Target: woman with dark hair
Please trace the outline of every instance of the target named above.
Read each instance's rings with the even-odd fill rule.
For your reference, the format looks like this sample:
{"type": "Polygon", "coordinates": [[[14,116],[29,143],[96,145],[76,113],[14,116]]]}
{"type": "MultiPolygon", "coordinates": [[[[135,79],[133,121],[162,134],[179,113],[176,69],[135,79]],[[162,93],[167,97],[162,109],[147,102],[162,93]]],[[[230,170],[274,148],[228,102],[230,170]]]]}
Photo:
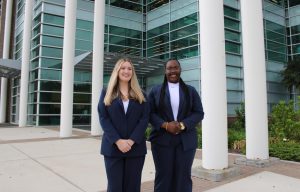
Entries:
{"type": "Polygon", "coordinates": [[[199,94],[197,92],[193,87],[186,84],[183,81],[180,77],[181,71],[181,67],[179,61],[175,59],[170,59],[165,66],[165,75],[163,84],[153,88],[149,94],[149,102],[151,110],[150,117],[150,122],[152,126],[152,130],[149,139],[151,142],[152,153],[156,171],[154,191],[157,192],[191,192],[192,190],[191,169],[197,146],[197,136],[196,125],[203,119],[204,115],[203,109],[199,94]]]}

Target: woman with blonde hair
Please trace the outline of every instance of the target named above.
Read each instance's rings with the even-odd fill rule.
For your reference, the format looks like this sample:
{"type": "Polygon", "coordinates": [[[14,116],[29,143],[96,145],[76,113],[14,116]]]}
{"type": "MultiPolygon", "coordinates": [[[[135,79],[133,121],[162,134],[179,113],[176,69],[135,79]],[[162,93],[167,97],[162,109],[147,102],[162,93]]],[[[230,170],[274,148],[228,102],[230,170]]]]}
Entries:
{"type": "Polygon", "coordinates": [[[103,89],[98,106],[99,119],[104,133],[103,134],[101,148],[101,153],[104,157],[106,172],[108,181],[107,192],[139,192],[141,183],[141,175],[147,150],[146,149],[145,131],[148,124],[150,110],[146,98],[141,89],[138,82],[134,67],[130,59],[126,58],[121,58],[116,63],[110,78],[107,89],[103,89]]]}

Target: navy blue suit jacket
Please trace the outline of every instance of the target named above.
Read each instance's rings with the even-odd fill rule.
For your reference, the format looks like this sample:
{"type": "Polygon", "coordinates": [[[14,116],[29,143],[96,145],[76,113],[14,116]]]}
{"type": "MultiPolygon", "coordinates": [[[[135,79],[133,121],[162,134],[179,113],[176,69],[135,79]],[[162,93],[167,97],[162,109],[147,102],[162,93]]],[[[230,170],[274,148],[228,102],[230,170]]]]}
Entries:
{"type": "Polygon", "coordinates": [[[115,157],[140,156],[147,154],[146,145],[145,131],[148,125],[150,111],[148,102],[143,102],[141,105],[138,101],[130,99],[126,115],[125,112],[124,107],[121,99],[118,98],[113,100],[110,106],[105,106],[104,99],[106,92],[104,89],[101,94],[100,99],[98,106],[98,110],[100,122],[104,133],[103,134],[101,148],[101,154],[108,156],[115,157]],[[126,153],[122,153],[117,147],[115,143],[118,139],[131,139],[135,142],[130,151],[126,153]]]}
{"type": "MultiPolygon", "coordinates": [[[[183,91],[180,86],[179,92],[180,100],[178,113],[177,120],[179,122],[183,122],[186,128],[183,132],[180,133],[183,146],[184,150],[194,149],[197,148],[197,132],[195,126],[203,119],[204,115],[203,109],[199,94],[197,92],[192,86],[187,85],[189,91],[190,103],[187,103],[183,91]],[[188,115],[184,115],[184,106],[190,105],[190,109],[187,114],[188,115]]],[[[151,90],[148,97],[151,110],[150,115],[150,122],[152,125],[152,131],[149,138],[150,141],[161,145],[168,146],[173,135],[164,129],[160,127],[164,122],[169,122],[174,121],[170,99],[170,96],[168,86],[166,86],[164,104],[164,108],[162,109],[159,108],[159,102],[162,85],[158,85],[151,90]]]]}

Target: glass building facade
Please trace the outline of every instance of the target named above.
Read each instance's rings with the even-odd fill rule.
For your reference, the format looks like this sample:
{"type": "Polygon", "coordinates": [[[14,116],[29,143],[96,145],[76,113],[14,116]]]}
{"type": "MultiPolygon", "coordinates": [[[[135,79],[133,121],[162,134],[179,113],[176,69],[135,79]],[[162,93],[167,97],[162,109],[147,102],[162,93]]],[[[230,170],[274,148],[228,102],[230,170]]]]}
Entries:
{"type": "MultiPolygon", "coordinates": [[[[135,57],[160,60],[164,61],[170,58],[176,58],[180,60],[182,67],[182,78],[189,84],[193,86],[200,92],[200,65],[201,47],[199,29],[199,15],[198,0],[106,0],[105,37],[104,52],[131,55],[135,57]]],[[[64,23],[64,0],[35,0],[34,4],[31,43],[30,75],[28,109],[28,125],[58,125],[60,120],[60,104],[64,23]]],[[[293,1],[271,1],[265,0],[263,4],[265,45],[267,72],[268,105],[270,110],[272,105],[280,100],[285,100],[289,97],[287,90],[281,83],[280,73],[289,58],[300,54],[300,4],[293,1]]],[[[239,107],[244,100],[243,83],[243,72],[242,37],[239,0],[224,0],[224,27],[226,58],[228,116],[233,116],[235,108],[239,107]]],[[[73,105],[73,126],[89,126],[91,119],[91,70],[78,68],[75,67],[73,105]]],[[[78,0],[78,5],[76,27],[76,45],[75,56],[79,57],[92,51],[93,45],[93,21],[94,1],[78,0]]],[[[17,0],[14,51],[14,60],[21,60],[22,35],[24,16],[24,0],[17,0]]],[[[19,82],[21,77],[12,78],[11,117],[11,123],[18,123],[19,82]]],[[[163,70],[157,70],[150,74],[139,77],[145,90],[149,91],[153,86],[162,82],[163,76],[163,70]]],[[[109,81],[109,73],[104,73],[104,85],[109,81]]]]}

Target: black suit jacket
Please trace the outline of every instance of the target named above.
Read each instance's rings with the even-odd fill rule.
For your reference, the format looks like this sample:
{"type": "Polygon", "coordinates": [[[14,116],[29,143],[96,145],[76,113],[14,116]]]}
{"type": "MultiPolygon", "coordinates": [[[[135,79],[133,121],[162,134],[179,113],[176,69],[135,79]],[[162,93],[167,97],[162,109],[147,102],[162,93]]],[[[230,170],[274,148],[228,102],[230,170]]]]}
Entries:
{"type": "Polygon", "coordinates": [[[108,156],[116,157],[127,156],[141,156],[146,154],[146,144],[145,131],[147,127],[149,119],[149,113],[150,111],[148,102],[143,102],[141,105],[138,101],[130,99],[126,115],[125,112],[124,107],[121,99],[119,98],[113,100],[110,106],[104,106],[104,99],[106,92],[104,89],[101,94],[98,106],[98,110],[100,122],[104,133],[103,134],[101,148],[101,154],[108,156]],[[117,147],[115,143],[118,139],[132,139],[135,143],[130,151],[126,153],[122,153],[117,147]]]}
{"type": "MultiPolygon", "coordinates": [[[[203,119],[204,115],[203,109],[199,94],[197,92],[192,86],[186,85],[188,86],[190,102],[188,104],[185,98],[183,91],[180,86],[179,92],[180,100],[177,121],[185,123],[186,129],[180,134],[181,138],[184,149],[185,150],[193,149],[197,148],[197,132],[195,126],[203,119]],[[184,108],[187,104],[190,109],[185,116],[184,112],[184,108]]],[[[170,95],[169,91],[168,86],[166,86],[164,102],[164,109],[159,108],[159,102],[162,85],[160,85],[153,88],[152,89],[148,97],[151,110],[150,115],[150,122],[152,125],[152,131],[149,138],[150,141],[158,144],[168,146],[170,142],[172,135],[164,129],[160,127],[164,122],[174,121],[170,99],[170,95]]]]}

